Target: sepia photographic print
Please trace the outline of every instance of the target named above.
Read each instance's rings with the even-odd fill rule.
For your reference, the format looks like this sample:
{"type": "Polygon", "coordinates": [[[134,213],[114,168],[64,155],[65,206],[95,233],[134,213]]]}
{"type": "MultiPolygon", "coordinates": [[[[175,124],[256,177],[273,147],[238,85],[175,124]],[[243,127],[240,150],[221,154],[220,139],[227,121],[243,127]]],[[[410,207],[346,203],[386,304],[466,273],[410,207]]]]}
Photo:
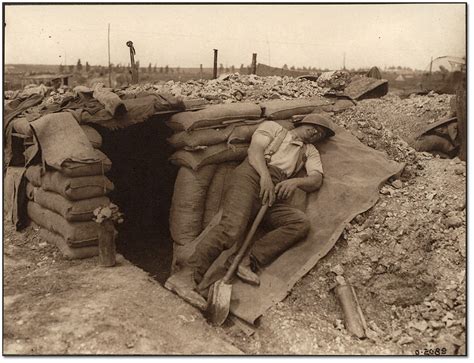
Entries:
{"type": "Polygon", "coordinates": [[[467,2],[417,3],[36,3],[3,2],[3,356],[369,356],[467,356],[466,298],[467,146],[467,2]]]}

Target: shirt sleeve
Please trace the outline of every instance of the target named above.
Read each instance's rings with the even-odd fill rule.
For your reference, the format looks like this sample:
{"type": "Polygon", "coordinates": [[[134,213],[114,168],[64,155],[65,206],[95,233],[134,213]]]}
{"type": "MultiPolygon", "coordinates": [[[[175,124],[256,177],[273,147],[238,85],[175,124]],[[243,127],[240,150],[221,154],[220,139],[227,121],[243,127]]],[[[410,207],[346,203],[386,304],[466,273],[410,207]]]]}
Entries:
{"type": "Polygon", "coordinates": [[[315,146],[311,144],[307,144],[306,153],[307,161],[306,159],[305,168],[308,176],[316,174],[316,172],[323,174],[323,169],[321,160],[320,155],[318,151],[315,146]]]}
{"type": "Polygon", "coordinates": [[[273,140],[281,130],[282,126],[275,122],[271,121],[263,121],[254,133],[254,135],[257,134],[261,134],[266,136],[270,138],[270,140],[273,140]]]}

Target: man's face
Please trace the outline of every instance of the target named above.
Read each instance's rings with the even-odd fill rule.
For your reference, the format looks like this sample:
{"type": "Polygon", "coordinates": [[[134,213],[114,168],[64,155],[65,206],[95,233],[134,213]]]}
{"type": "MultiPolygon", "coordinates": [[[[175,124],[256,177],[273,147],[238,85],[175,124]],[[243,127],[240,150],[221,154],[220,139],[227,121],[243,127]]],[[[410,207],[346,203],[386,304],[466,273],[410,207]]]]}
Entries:
{"type": "Polygon", "coordinates": [[[312,144],[321,140],[325,138],[326,136],[326,132],[324,127],[317,125],[304,124],[299,127],[301,130],[301,137],[305,143],[310,143],[312,144]]]}

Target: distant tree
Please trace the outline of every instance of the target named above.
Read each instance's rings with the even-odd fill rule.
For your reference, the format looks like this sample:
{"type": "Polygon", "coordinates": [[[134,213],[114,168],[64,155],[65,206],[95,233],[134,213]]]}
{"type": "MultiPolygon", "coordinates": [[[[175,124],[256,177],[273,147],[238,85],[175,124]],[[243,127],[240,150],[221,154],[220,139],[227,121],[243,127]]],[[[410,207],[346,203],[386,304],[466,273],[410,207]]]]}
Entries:
{"type": "Polygon", "coordinates": [[[164,70],[162,66],[161,65],[159,72],[159,73],[163,73],[164,70]]]}
{"type": "Polygon", "coordinates": [[[59,73],[63,73],[64,71],[64,67],[61,63],[59,66],[59,73]]]}
{"type": "Polygon", "coordinates": [[[288,65],[286,64],[284,64],[282,68],[285,70],[288,70],[288,65]]]}
{"type": "Polygon", "coordinates": [[[295,66],[291,66],[290,70],[294,71],[295,70],[295,66]]]}
{"type": "Polygon", "coordinates": [[[76,67],[76,69],[78,72],[82,71],[82,66],[81,61],[82,60],[78,59],[76,67]]]}
{"type": "Polygon", "coordinates": [[[168,72],[169,74],[169,66],[167,65],[166,64],[164,72],[167,74],[168,72]]]}
{"type": "Polygon", "coordinates": [[[151,73],[152,71],[152,65],[150,62],[148,68],[148,73],[151,73]]]}
{"type": "Polygon", "coordinates": [[[219,73],[223,73],[224,71],[224,67],[222,63],[219,65],[219,73]]]}
{"type": "Polygon", "coordinates": [[[244,65],[242,64],[241,63],[239,71],[242,75],[244,70],[244,65]]]}
{"type": "Polygon", "coordinates": [[[158,65],[154,64],[153,71],[153,73],[156,73],[157,71],[157,66],[158,65]]]}
{"type": "Polygon", "coordinates": [[[90,66],[88,62],[86,61],[85,69],[87,73],[88,72],[90,71],[90,66]]]}
{"type": "Polygon", "coordinates": [[[231,72],[234,73],[235,73],[235,67],[233,64],[231,67],[231,72]]]}
{"type": "Polygon", "coordinates": [[[69,72],[73,72],[74,70],[74,65],[70,65],[68,66],[69,72]]]}
{"type": "Polygon", "coordinates": [[[304,70],[302,71],[307,71],[307,69],[304,65],[302,69],[304,70]]]}

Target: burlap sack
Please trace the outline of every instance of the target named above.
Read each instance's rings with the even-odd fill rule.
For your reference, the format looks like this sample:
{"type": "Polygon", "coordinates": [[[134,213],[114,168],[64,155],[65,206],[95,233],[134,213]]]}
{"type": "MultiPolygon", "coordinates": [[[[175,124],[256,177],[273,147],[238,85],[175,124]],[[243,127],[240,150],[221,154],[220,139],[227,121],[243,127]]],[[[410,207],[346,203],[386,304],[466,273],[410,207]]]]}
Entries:
{"type": "Polygon", "coordinates": [[[261,110],[259,106],[253,103],[234,103],[232,104],[223,104],[211,105],[202,110],[196,111],[181,112],[172,116],[166,123],[171,129],[178,131],[189,130],[193,130],[201,127],[222,125],[224,121],[252,119],[259,119],[261,116],[261,110]]]}
{"type": "Polygon", "coordinates": [[[331,104],[331,102],[325,99],[321,98],[313,98],[311,99],[303,99],[281,100],[272,100],[260,103],[260,106],[263,110],[263,116],[270,120],[279,120],[288,119],[295,115],[299,115],[312,113],[316,108],[331,104]]]}
{"type": "Polygon", "coordinates": [[[211,181],[216,171],[217,165],[210,165],[202,167],[198,172],[185,167],[180,168],[175,182],[170,213],[169,222],[171,235],[176,244],[184,245],[193,240],[202,230],[202,224],[207,192],[211,181]]]}
{"type": "MultiPolygon", "coordinates": [[[[256,124],[254,125],[248,125],[236,127],[233,129],[227,140],[228,144],[241,143],[249,143],[251,140],[253,134],[261,124],[256,124]]],[[[294,123],[290,120],[276,120],[275,122],[279,124],[288,130],[294,129],[294,123]]]]}
{"type": "Polygon", "coordinates": [[[426,152],[431,151],[438,151],[448,155],[455,150],[455,146],[447,139],[441,136],[435,135],[423,135],[416,139],[413,146],[416,150],[421,152],[426,151],[426,152]]]}
{"type": "Polygon", "coordinates": [[[86,222],[69,222],[61,216],[47,209],[42,207],[37,203],[29,201],[27,207],[28,217],[34,222],[40,226],[63,237],[68,246],[72,248],[98,245],[99,229],[103,227],[94,221],[86,222]]]}
{"type": "Polygon", "coordinates": [[[39,232],[39,236],[46,241],[54,245],[59,249],[63,256],[67,259],[82,259],[97,256],[99,252],[98,246],[90,246],[84,247],[72,248],[68,245],[63,237],[44,228],[40,228],[39,232]]]}
{"type": "Polygon", "coordinates": [[[193,148],[197,148],[201,146],[209,146],[225,142],[234,129],[234,124],[226,127],[217,129],[209,129],[189,131],[183,131],[176,133],[169,138],[167,140],[170,145],[177,149],[187,148],[191,149],[193,148]]]}
{"type": "Polygon", "coordinates": [[[101,148],[102,144],[102,137],[97,130],[96,131],[93,127],[86,125],[81,125],[82,130],[83,130],[90,142],[93,147],[97,149],[101,148]]]}
{"type": "Polygon", "coordinates": [[[63,162],[60,169],[58,169],[61,173],[67,176],[72,177],[102,175],[107,172],[111,170],[112,163],[108,157],[104,153],[99,150],[95,149],[95,152],[99,161],[95,162],[84,163],[76,161],[69,161],[67,160],[63,162]]]}
{"type": "Polygon", "coordinates": [[[110,204],[109,198],[104,196],[81,200],[72,201],[65,198],[59,194],[43,190],[40,188],[32,186],[29,182],[27,189],[27,197],[43,207],[52,211],[60,215],[68,221],[72,222],[83,221],[91,221],[93,218],[93,212],[96,208],[110,204]]]}
{"type": "Polygon", "coordinates": [[[34,186],[39,187],[46,191],[54,192],[59,194],[70,200],[83,200],[106,195],[114,189],[113,183],[106,177],[102,175],[78,177],[68,177],[56,171],[46,171],[43,176],[41,173],[41,168],[39,165],[35,165],[28,168],[25,173],[26,177],[34,186]]]}
{"type": "Polygon", "coordinates": [[[194,151],[178,150],[168,159],[175,165],[187,167],[196,171],[205,165],[214,164],[219,164],[228,161],[242,161],[247,157],[248,144],[237,144],[230,146],[226,144],[219,144],[217,145],[213,145],[203,150],[194,151]]]}
{"type": "Polygon", "coordinates": [[[215,173],[209,186],[205,203],[203,223],[203,227],[206,227],[218,211],[221,206],[225,185],[229,183],[232,172],[239,163],[237,162],[226,162],[218,165],[215,173]]]}

